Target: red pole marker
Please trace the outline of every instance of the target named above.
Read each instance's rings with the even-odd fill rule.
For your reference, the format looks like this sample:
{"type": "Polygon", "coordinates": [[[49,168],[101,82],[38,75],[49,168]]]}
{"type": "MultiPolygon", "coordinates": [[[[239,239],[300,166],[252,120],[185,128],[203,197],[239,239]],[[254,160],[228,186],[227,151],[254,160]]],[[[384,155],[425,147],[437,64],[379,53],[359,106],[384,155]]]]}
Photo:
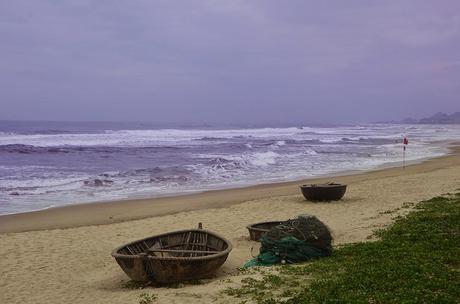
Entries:
{"type": "Polygon", "coordinates": [[[403,142],[403,171],[405,168],[405,155],[406,147],[408,144],[409,143],[407,137],[404,137],[403,142]]]}

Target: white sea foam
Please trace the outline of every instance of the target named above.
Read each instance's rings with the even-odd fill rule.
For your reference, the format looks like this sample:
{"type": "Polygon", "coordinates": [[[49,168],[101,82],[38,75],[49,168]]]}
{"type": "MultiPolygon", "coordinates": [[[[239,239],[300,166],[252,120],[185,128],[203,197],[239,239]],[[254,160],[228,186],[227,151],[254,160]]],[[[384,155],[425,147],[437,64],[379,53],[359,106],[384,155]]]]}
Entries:
{"type": "Polygon", "coordinates": [[[286,141],[284,140],[280,140],[278,141],[273,145],[280,147],[286,145],[286,141]]]}
{"type": "Polygon", "coordinates": [[[255,166],[265,166],[272,165],[276,163],[276,160],[280,155],[272,151],[267,151],[269,152],[264,152],[254,153],[250,155],[247,157],[250,163],[255,166]]]}
{"type": "Polygon", "coordinates": [[[399,125],[379,125],[372,128],[343,127],[339,128],[271,128],[249,129],[215,130],[182,130],[172,129],[150,130],[123,130],[97,133],[93,134],[40,134],[28,135],[0,133],[0,145],[20,144],[44,147],[59,146],[131,146],[135,147],[150,146],[158,146],[166,144],[180,145],[185,143],[190,144],[202,144],[193,142],[203,138],[215,138],[230,139],[238,137],[242,138],[271,139],[278,139],[276,145],[284,145],[286,139],[318,139],[325,143],[331,143],[339,141],[348,135],[354,135],[349,139],[356,140],[363,138],[400,138],[406,135],[430,135],[435,138],[449,138],[460,133],[457,127],[432,128],[425,126],[421,126],[415,129],[399,125]]]}
{"type": "Polygon", "coordinates": [[[108,132],[104,132],[96,134],[61,134],[9,135],[0,135],[0,145],[5,145],[18,144],[44,147],[57,146],[129,146],[140,147],[148,145],[178,144],[186,143],[191,144],[195,141],[205,137],[214,138],[225,138],[229,139],[239,137],[267,138],[289,136],[295,135],[299,130],[295,128],[265,128],[261,129],[210,130],[177,130],[173,129],[151,130],[124,130],[108,132]]]}
{"type": "Polygon", "coordinates": [[[306,148],[304,152],[305,153],[309,155],[317,155],[318,153],[314,150],[310,148],[306,148]]]}

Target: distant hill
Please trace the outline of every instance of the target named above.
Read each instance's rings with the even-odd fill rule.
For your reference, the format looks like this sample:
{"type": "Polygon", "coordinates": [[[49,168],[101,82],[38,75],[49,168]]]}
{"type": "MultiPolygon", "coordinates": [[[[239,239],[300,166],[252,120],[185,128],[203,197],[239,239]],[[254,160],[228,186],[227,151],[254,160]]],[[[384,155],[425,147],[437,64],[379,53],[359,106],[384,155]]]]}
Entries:
{"type": "Polygon", "coordinates": [[[412,118],[407,118],[403,119],[400,123],[407,124],[460,124],[460,112],[456,112],[452,114],[447,114],[440,112],[437,113],[427,118],[423,118],[419,120],[412,118]]]}

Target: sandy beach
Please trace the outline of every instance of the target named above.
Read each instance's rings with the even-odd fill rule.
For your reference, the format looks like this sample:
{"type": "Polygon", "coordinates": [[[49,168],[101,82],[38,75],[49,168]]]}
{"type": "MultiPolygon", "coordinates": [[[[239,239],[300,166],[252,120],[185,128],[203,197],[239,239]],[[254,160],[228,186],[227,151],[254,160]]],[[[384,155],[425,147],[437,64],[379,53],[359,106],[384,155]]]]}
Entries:
{"type": "Polygon", "coordinates": [[[212,191],[185,196],[78,205],[20,214],[0,216],[0,303],[139,303],[139,295],[145,292],[159,296],[156,303],[235,303],[234,299],[224,296],[219,292],[227,287],[237,285],[242,277],[237,271],[251,256],[251,247],[257,248],[257,243],[249,241],[245,225],[266,220],[284,220],[302,214],[313,214],[328,225],[333,233],[335,245],[368,240],[374,230],[390,224],[395,216],[411,210],[401,206],[460,189],[460,148],[454,147],[450,155],[401,168],[391,168],[349,175],[236,189],[212,191]],[[196,227],[198,222],[202,222],[205,228],[217,232],[231,241],[234,248],[224,266],[216,273],[216,277],[198,285],[186,285],[180,288],[158,288],[134,289],[126,287],[129,280],[110,255],[112,249],[126,242],[169,231],[196,227]],[[304,200],[298,188],[301,183],[327,181],[331,180],[348,184],[348,190],[343,200],[332,203],[313,203],[304,200]]]}

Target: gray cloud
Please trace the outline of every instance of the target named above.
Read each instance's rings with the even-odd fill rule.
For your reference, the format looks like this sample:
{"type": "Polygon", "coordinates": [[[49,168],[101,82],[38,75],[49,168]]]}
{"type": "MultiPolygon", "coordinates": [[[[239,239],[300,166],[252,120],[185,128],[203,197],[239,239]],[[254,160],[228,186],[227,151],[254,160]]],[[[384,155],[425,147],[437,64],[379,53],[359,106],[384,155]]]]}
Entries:
{"type": "Polygon", "coordinates": [[[347,122],[397,119],[407,116],[420,117],[439,110],[457,111],[460,86],[460,3],[456,1],[388,1],[382,2],[356,1],[319,3],[311,1],[146,1],[102,1],[82,0],[76,1],[17,0],[0,2],[0,119],[103,120],[138,120],[159,122],[232,123],[258,123],[347,122]]]}

